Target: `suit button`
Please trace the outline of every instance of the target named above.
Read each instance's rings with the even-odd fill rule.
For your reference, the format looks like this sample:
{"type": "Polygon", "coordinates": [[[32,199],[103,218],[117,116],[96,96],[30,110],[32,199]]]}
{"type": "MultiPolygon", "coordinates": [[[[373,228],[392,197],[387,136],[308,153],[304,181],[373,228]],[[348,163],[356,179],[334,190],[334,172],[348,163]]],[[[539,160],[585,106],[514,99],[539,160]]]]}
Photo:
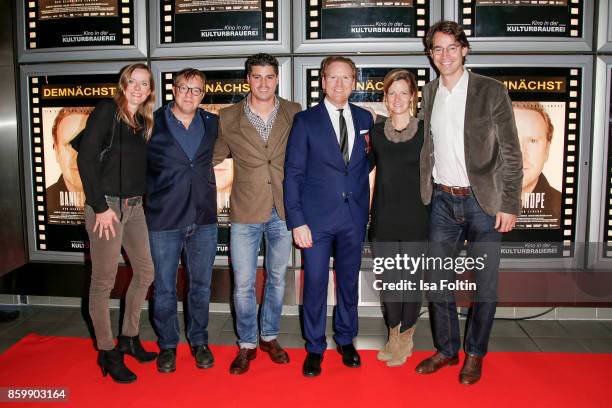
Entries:
{"type": "Polygon", "coordinates": [[[265,146],[266,150],[268,147],[267,143],[265,146]]]}
{"type": "Polygon", "coordinates": [[[268,164],[271,164],[271,160],[268,160],[268,164]]]}
{"type": "Polygon", "coordinates": [[[345,170],[345,176],[348,176],[349,175],[347,170],[346,172],[345,170]]]}
{"type": "Polygon", "coordinates": [[[268,179],[267,184],[271,184],[271,181],[269,180],[268,179]]]}
{"type": "Polygon", "coordinates": [[[191,162],[190,167],[193,168],[194,166],[193,162],[192,164],[191,162]]]}

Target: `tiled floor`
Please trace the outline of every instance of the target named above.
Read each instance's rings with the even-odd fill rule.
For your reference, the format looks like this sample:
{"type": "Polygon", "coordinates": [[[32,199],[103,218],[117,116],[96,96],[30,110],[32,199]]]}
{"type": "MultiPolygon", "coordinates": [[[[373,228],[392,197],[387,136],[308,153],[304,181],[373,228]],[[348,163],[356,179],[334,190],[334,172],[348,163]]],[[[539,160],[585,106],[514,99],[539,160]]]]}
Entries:
{"type": "MultiPolygon", "coordinates": [[[[612,321],[520,321],[496,320],[493,329],[490,341],[490,351],[523,351],[612,353],[612,321]]],[[[0,323],[0,352],[3,352],[24,336],[30,333],[45,335],[70,336],[90,338],[89,332],[80,308],[41,306],[24,306],[14,307],[2,306],[0,309],[9,310],[19,309],[21,313],[18,320],[7,323],[0,323]]],[[[355,343],[359,349],[379,349],[386,340],[386,329],[382,318],[362,317],[360,321],[360,333],[355,343]]],[[[226,313],[210,313],[209,334],[210,344],[232,345],[237,343],[231,315],[226,313]]],[[[299,348],[305,346],[301,334],[298,316],[282,316],[279,340],[283,346],[299,348]]],[[[415,335],[415,347],[421,350],[433,350],[429,322],[424,319],[419,322],[415,335]]],[[[144,340],[157,340],[149,318],[148,313],[143,311],[140,337],[144,340]]],[[[112,309],[111,314],[114,332],[117,333],[119,312],[112,309]]],[[[329,348],[333,347],[331,318],[328,318],[327,329],[329,348]]],[[[185,342],[184,331],[184,324],[181,313],[179,320],[182,332],[181,340],[185,342]]]]}

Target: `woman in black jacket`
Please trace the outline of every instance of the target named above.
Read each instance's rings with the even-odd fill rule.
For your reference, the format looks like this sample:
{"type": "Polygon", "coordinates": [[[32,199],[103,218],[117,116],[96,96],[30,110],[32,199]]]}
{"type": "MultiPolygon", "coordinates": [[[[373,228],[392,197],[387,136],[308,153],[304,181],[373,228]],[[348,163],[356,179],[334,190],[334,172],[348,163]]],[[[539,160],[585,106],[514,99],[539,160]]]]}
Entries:
{"type": "Polygon", "coordinates": [[[105,377],[108,372],[116,382],[127,383],[137,380],[135,374],[125,366],[123,358],[124,353],[132,356],[140,362],[153,361],[158,354],[143,349],[138,336],[140,312],[154,275],[149,246],[148,233],[141,200],[146,190],[146,148],[153,126],[154,84],[149,66],[139,63],[126,66],[122,69],[114,100],[102,100],[90,115],[80,144],[77,162],[86,197],[85,220],[90,242],[92,273],[89,297],[89,311],[93,324],[98,350],[98,363],[105,377]],[[116,347],[112,335],[108,302],[117,272],[117,262],[123,245],[130,260],[133,274],[126,296],[122,330],[116,347]]]}

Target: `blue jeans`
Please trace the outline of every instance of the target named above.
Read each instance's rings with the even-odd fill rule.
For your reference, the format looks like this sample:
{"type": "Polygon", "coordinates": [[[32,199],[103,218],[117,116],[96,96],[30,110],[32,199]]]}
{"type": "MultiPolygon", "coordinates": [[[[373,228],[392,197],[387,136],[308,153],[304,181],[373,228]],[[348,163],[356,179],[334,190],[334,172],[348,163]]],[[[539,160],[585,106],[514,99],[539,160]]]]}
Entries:
{"type": "MultiPolygon", "coordinates": [[[[495,230],[495,216],[490,216],[483,211],[473,195],[463,196],[456,196],[434,188],[430,221],[429,246],[429,257],[442,257],[455,256],[466,239],[468,243],[468,255],[472,257],[484,257],[486,260],[484,269],[474,271],[474,281],[476,285],[476,296],[469,309],[465,333],[464,349],[468,353],[484,357],[488,348],[488,342],[496,309],[498,271],[500,255],[499,248],[501,233],[495,230]]],[[[458,317],[453,293],[448,291],[434,293],[428,292],[430,319],[434,343],[437,350],[448,357],[456,355],[460,348],[460,341],[458,317]]],[[[429,270],[427,280],[437,280],[444,279],[454,281],[461,278],[454,270],[446,271],[429,270]]]]}
{"type": "Polygon", "coordinates": [[[186,305],[187,324],[186,332],[189,343],[193,346],[208,344],[208,333],[207,328],[209,316],[210,285],[213,265],[216,253],[217,237],[217,224],[197,225],[193,224],[182,229],[159,231],[149,231],[149,239],[155,271],[153,306],[153,320],[159,335],[158,344],[160,349],[175,348],[179,341],[179,328],[177,310],[177,270],[179,259],[183,250],[188,284],[188,295],[186,305]]]}
{"type": "Polygon", "coordinates": [[[234,276],[234,303],[240,347],[253,348],[257,345],[258,330],[255,286],[257,263],[257,257],[262,237],[265,237],[265,265],[266,277],[261,309],[261,336],[268,341],[278,337],[285,285],[285,275],[292,244],[292,236],[284,221],[279,218],[277,211],[274,207],[268,222],[257,224],[232,223],[230,241],[230,253],[234,276]]]}

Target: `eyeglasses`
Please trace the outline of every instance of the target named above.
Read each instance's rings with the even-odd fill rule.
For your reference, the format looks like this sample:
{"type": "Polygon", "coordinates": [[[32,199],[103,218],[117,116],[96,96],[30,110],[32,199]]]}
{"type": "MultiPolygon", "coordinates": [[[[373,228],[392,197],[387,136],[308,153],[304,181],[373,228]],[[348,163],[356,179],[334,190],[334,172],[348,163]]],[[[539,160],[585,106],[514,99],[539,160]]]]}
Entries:
{"type": "Polygon", "coordinates": [[[444,50],[446,50],[448,54],[452,55],[456,55],[461,48],[462,48],[461,44],[457,43],[450,45],[446,48],[438,46],[432,48],[431,51],[433,55],[439,56],[443,54],[444,50]]]}
{"type": "Polygon", "coordinates": [[[204,91],[200,88],[194,87],[188,87],[184,85],[179,85],[181,86],[175,86],[181,94],[186,94],[190,91],[193,96],[200,96],[203,92],[204,91]]]}

